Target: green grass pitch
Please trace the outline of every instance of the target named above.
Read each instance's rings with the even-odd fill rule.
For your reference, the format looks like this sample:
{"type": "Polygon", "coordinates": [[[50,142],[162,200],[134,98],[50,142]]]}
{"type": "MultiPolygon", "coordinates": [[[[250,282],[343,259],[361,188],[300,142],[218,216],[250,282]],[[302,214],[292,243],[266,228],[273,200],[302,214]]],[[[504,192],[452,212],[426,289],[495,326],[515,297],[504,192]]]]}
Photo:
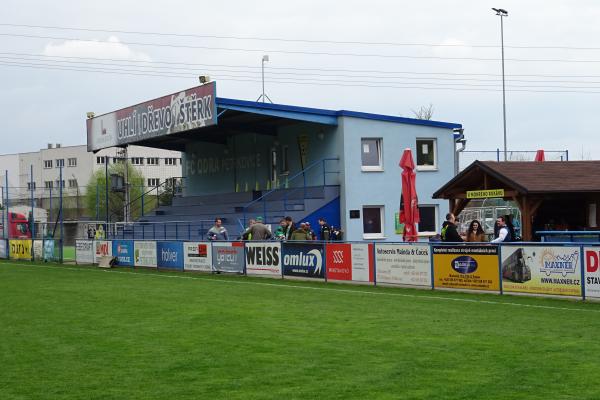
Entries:
{"type": "Polygon", "coordinates": [[[600,304],[564,300],[486,295],[275,280],[233,276],[172,273],[120,269],[105,271],[94,268],[0,261],[0,399],[450,399],[600,399],[600,304]]]}

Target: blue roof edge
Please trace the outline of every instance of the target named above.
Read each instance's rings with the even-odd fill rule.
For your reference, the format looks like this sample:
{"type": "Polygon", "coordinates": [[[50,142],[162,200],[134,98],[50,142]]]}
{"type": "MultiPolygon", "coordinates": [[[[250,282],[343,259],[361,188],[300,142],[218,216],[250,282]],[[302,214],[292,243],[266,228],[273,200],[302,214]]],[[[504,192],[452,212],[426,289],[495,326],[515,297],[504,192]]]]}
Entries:
{"type": "Polygon", "coordinates": [[[302,113],[331,116],[342,116],[383,121],[425,126],[429,126],[448,129],[462,129],[462,124],[428,120],[424,120],[402,117],[345,110],[336,111],[324,109],[297,106],[251,101],[217,97],[216,102],[217,106],[240,106],[253,107],[266,109],[302,113]]]}

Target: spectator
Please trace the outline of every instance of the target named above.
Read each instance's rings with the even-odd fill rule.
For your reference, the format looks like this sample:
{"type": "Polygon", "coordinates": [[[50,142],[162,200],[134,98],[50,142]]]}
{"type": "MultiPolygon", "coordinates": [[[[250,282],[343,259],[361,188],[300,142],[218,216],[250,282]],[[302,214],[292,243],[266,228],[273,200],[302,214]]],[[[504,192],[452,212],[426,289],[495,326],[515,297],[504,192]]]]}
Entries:
{"type": "Polygon", "coordinates": [[[442,224],[441,237],[443,242],[463,242],[462,237],[458,233],[457,228],[455,224],[455,217],[453,213],[448,213],[446,216],[446,221],[442,224]]]}
{"type": "Polygon", "coordinates": [[[276,230],[274,235],[276,240],[280,240],[282,241],[286,240],[287,221],[286,221],[285,218],[281,219],[279,225],[276,230]]]}
{"type": "Polygon", "coordinates": [[[487,241],[486,238],[485,233],[481,225],[478,220],[474,220],[470,223],[466,237],[466,242],[483,242],[487,241]]]}
{"type": "Polygon", "coordinates": [[[315,240],[317,239],[316,235],[314,231],[311,227],[309,221],[305,222],[306,228],[309,236],[309,240],[315,240]]]}
{"type": "Polygon", "coordinates": [[[287,227],[285,235],[286,240],[291,240],[292,233],[296,230],[296,227],[294,223],[292,218],[290,216],[286,216],[284,219],[286,220],[287,227]]]}
{"type": "Polygon", "coordinates": [[[257,217],[254,222],[252,226],[250,226],[249,230],[249,234],[250,240],[260,241],[261,240],[268,240],[272,238],[272,234],[266,225],[264,225],[262,217],[257,217]]]}
{"type": "Polygon", "coordinates": [[[242,240],[252,240],[252,235],[250,231],[251,227],[254,225],[255,221],[256,220],[251,218],[248,222],[248,226],[241,236],[242,240]]]}
{"type": "Polygon", "coordinates": [[[501,216],[500,215],[497,219],[497,223],[499,227],[499,229],[498,236],[490,242],[495,243],[509,242],[512,240],[510,231],[507,226],[506,224],[505,217],[501,216]]]}
{"type": "Polygon", "coordinates": [[[222,226],[222,222],[221,218],[216,218],[215,221],[215,225],[207,231],[207,236],[208,240],[229,240],[228,235],[226,228],[222,226]]]}
{"type": "Polygon", "coordinates": [[[332,239],[331,236],[331,228],[327,223],[326,219],[322,217],[320,218],[319,218],[318,222],[320,226],[320,240],[324,241],[328,241],[332,239]]]}
{"type": "Polygon", "coordinates": [[[312,236],[311,238],[310,233],[308,230],[306,223],[301,223],[298,229],[297,229],[292,233],[291,238],[290,240],[299,241],[307,241],[312,240],[312,236]]]}
{"type": "Polygon", "coordinates": [[[509,230],[510,236],[510,241],[514,241],[516,238],[515,228],[513,222],[513,216],[511,215],[505,215],[505,220],[507,229],[509,230]]]}

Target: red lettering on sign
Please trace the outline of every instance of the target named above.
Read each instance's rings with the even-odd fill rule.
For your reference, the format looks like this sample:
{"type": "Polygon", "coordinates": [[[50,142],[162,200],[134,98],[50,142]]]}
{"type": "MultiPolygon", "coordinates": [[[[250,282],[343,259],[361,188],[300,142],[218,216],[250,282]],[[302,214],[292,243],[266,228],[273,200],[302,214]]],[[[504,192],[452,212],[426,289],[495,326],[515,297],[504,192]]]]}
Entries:
{"type": "Polygon", "coordinates": [[[586,268],[587,272],[594,273],[592,272],[597,272],[599,267],[599,256],[600,252],[592,251],[587,250],[589,251],[586,251],[586,268]]]}

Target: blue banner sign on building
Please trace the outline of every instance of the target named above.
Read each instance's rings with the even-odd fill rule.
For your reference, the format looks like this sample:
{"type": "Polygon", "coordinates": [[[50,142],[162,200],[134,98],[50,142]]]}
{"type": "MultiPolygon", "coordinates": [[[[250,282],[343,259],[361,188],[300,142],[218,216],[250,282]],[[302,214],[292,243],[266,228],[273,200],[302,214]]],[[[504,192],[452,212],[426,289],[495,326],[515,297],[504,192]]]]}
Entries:
{"type": "Polygon", "coordinates": [[[323,244],[301,243],[295,243],[287,242],[283,244],[283,267],[284,275],[313,278],[325,278],[324,248],[323,244]]]}
{"type": "Polygon", "coordinates": [[[159,268],[172,269],[183,270],[184,263],[183,244],[182,242],[157,242],[157,254],[156,252],[158,266],[159,268]]]}
{"type": "Polygon", "coordinates": [[[117,260],[117,265],[122,266],[134,266],[134,242],[131,240],[116,240],[112,242],[112,254],[117,260]]]}

